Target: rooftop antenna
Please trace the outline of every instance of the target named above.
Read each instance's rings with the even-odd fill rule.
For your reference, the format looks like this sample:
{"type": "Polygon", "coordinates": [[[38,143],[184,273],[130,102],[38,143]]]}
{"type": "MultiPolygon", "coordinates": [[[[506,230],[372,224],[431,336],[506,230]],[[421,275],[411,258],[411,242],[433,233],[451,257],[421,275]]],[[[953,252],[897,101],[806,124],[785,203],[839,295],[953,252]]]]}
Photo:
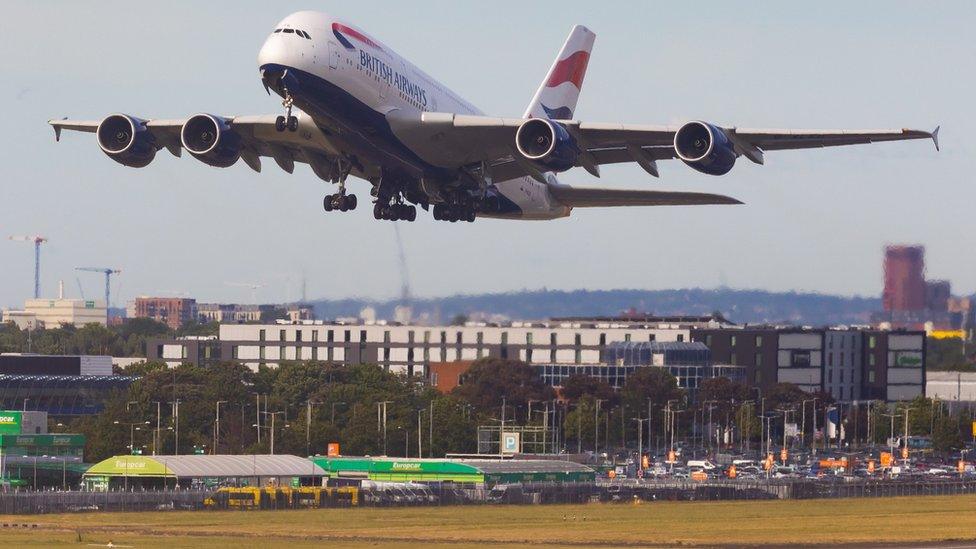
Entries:
{"type": "Polygon", "coordinates": [[[45,236],[35,235],[33,236],[10,236],[9,239],[13,241],[33,242],[35,247],[34,283],[34,299],[40,299],[40,253],[41,245],[49,240],[45,236]]]}

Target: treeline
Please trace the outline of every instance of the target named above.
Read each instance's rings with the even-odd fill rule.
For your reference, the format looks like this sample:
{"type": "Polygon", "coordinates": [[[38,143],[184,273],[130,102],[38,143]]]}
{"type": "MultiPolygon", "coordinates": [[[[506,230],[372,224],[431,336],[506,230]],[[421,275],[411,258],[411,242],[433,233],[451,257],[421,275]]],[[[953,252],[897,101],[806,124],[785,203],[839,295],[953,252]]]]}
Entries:
{"type": "Polygon", "coordinates": [[[72,325],[63,325],[56,328],[20,329],[13,323],[0,324],[0,353],[23,353],[81,355],[107,355],[117,357],[146,357],[146,341],[155,338],[176,337],[190,335],[216,335],[219,326],[215,323],[204,324],[190,323],[178,330],[172,330],[166,325],[150,319],[128,319],[120,325],[103,326],[96,324],[90,324],[79,327],[72,325]]]}
{"type": "MultiPolygon", "coordinates": [[[[556,421],[560,446],[567,451],[636,447],[639,427],[646,448],[662,447],[666,420],[673,413],[675,440],[702,435],[706,418],[719,428],[733,427],[753,445],[762,435],[760,411],[772,416],[773,441],[782,436],[782,410],[787,410],[789,423],[807,420],[802,431],[813,434],[815,396],[818,429],[823,429],[823,413],[832,402],[828,395],[811,395],[790,384],[777,384],[763,393],[722,377],[703,381],[696,403],[691,403],[672,375],[662,368],[639,368],[619,391],[594,378],[575,376],[566,380],[559,404],[553,391],[523,362],[488,358],[476,362],[451,394],[442,394],[420,380],[390,373],[375,365],[340,366],[317,362],[293,362],[253,371],[237,363],[227,363],[207,368],[187,364],[171,369],[152,363],[130,366],[124,373],[143,377],[108,400],[103,413],[74,420],[67,428],[88,435],[87,461],[95,461],[127,451],[131,435],[135,448],[164,454],[193,452],[194,447],[213,452],[217,407],[221,408],[217,453],[268,453],[274,437],[275,452],[301,455],[324,453],[329,442],[338,442],[346,455],[417,456],[421,445],[424,457],[442,457],[447,453],[476,453],[478,425],[487,425],[552,425],[556,421]]],[[[881,402],[842,408],[847,441],[884,443],[890,433],[889,420],[882,414],[910,409],[909,430],[912,435],[931,435],[937,449],[947,450],[960,447],[969,425],[968,412],[920,397],[913,402],[890,407],[881,402]]],[[[902,423],[895,422],[895,435],[902,433],[902,423]]],[[[736,434],[736,444],[745,442],[736,434]]]]}

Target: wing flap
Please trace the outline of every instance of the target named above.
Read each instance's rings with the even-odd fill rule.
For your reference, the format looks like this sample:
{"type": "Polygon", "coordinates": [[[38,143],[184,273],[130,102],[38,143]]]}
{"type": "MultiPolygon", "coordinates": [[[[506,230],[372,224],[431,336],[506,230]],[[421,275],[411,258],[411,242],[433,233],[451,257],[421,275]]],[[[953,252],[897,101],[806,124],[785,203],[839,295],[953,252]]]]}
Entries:
{"type": "Polygon", "coordinates": [[[575,187],[560,185],[552,185],[549,189],[554,198],[561,203],[570,207],[611,207],[634,206],[670,206],[693,205],[735,205],[743,203],[733,198],[722,195],[703,193],[644,190],[633,190],[575,187]]]}

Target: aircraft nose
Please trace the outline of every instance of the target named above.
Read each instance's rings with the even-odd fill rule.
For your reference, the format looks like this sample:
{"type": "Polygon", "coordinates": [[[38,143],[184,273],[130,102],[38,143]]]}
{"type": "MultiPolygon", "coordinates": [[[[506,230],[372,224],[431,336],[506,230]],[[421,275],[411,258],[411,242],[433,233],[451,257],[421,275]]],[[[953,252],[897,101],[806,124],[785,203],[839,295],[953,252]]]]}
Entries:
{"type": "Polygon", "coordinates": [[[285,64],[285,60],[286,49],[280,35],[272,34],[264,43],[259,52],[257,60],[259,68],[271,64],[285,64]]]}

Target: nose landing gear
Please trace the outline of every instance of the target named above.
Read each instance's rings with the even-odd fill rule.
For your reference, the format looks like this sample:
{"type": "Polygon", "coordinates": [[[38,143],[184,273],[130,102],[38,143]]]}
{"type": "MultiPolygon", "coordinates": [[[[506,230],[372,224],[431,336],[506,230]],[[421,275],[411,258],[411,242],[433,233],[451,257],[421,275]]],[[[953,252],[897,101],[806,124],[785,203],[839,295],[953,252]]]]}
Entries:
{"type": "Polygon", "coordinates": [[[285,116],[279,116],[276,118],[275,127],[278,132],[283,132],[287,130],[292,132],[296,132],[298,128],[298,118],[292,115],[292,109],[294,100],[287,88],[284,88],[285,93],[283,102],[282,103],[286,110],[285,116]]]}

